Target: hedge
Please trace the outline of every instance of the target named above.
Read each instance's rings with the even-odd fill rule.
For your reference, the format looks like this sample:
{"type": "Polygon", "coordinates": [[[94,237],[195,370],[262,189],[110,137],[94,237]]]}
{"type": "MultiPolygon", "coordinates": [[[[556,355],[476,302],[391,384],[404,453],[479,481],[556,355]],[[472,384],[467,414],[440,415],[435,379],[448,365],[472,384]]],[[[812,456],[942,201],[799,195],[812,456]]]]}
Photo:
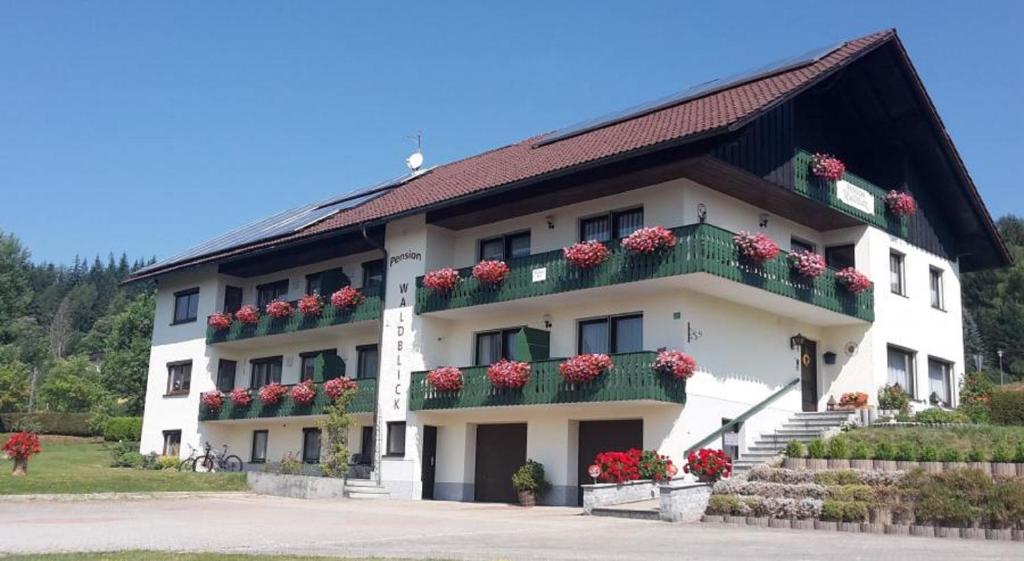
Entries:
{"type": "Polygon", "coordinates": [[[141,439],[142,417],[112,417],[108,421],[105,427],[103,436],[105,441],[120,441],[137,442],[141,439]]]}
{"type": "Polygon", "coordinates": [[[90,436],[94,434],[89,425],[90,413],[33,412],[35,413],[0,413],[0,432],[10,432],[25,428],[30,428],[34,431],[43,434],[78,436],[90,436]]]}
{"type": "Polygon", "coordinates": [[[1000,390],[992,392],[989,403],[990,409],[991,421],[996,424],[1005,425],[1024,426],[1024,391],[1012,391],[1000,390]]]}

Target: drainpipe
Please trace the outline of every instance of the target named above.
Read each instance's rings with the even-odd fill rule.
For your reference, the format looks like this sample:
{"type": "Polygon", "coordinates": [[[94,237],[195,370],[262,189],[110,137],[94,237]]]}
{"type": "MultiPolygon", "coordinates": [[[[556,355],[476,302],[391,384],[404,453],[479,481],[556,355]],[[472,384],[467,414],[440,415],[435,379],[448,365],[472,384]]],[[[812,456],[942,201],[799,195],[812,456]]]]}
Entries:
{"type": "Polygon", "coordinates": [[[368,236],[366,223],[362,223],[361,228],[362,236],[367,243],[383,252],[384,266],[382,275],[381,294],[381,316],[377,339],[378,359],[373,410],[373,434],[374,452],[373,463],[376,483],[379,488],[381,484],[381,466],[382,442],[377,442],[380,431],[379,414],[379,398],[382,384],[380,375],[383,353],[384,315],[387,292],[386,288],[388,265],[388,251],[384,245],[379,245],[368,236]]]}

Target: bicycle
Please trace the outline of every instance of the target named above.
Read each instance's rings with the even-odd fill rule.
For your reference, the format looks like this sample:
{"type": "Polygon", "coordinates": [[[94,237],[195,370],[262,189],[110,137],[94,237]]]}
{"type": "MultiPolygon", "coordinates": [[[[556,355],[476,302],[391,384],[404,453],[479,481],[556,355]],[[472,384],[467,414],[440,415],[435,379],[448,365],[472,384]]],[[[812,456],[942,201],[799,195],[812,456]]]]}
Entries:
{"type": "Polygon", "coordinates": [[[177,468],[179,472],[194,471],[194,465],[196,460],[197,454],[197,449],[189,443],[188,446],[190,452],[187,458],[180,462],[177,468]]]}
{"type": "Polygon", "coordinates": [[[243,470],[243,461],[236,455],[228,454],[229,445],[224,444],[220,453],[214,451],[212,445],[207,441],[204,446],[204,454],[196,458],[193,465],[193,471],[206,473],[219,471],[238,472],[243,470]]]}

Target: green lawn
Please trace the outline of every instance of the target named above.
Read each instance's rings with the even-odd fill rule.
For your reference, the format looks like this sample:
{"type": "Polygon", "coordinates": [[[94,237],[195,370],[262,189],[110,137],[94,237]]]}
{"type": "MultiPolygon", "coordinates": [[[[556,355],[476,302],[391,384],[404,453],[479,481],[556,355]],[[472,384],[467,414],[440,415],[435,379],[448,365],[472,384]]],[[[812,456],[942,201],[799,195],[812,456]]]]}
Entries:
{"type": "Polygon", "coordinates": [[[145,551],[128,551],[126,552],[100,553],[76,553],[20,555],[4,556],[0,553],[0,559],[8,561],[385,561],[378,558],[358,558],[258,555],[202,553],[169,553],[145,551]]]}
{"type": "Polygon", "coordinates": [[[909,440],[919,447],[924,446],[933,446],[938,449],[952,448],[965,452],[974,447],[989,451],[997,444],[1001,443],[1013,450],[1018,442],[1024,441],[1024,427],[977,425],[961,427],[933,427],[921,426],[888,428],[879,426],[859,428],[844,433],[851,443],[863,442],[874,448],[878,443],[886,441],[894,445],[909,440]]]}
{"type": "MultiPolygon", "coordinates": [[[[107,444],[94,440],[66,437],[41,436],[42,453],[30,459],[27,477],[14,477],[10,475],[11,463],[6,461],[0,463],[0,495],[48,493],[150,492],[157,491],[237,491],[247,489],[244,474],[211,474],[179,473],[175,471],[145,471],[126,468],[109,468],[111,458],[107,444]]],[[[5,442],[8,435],[0,433],[0,443],[5,442]]]]}

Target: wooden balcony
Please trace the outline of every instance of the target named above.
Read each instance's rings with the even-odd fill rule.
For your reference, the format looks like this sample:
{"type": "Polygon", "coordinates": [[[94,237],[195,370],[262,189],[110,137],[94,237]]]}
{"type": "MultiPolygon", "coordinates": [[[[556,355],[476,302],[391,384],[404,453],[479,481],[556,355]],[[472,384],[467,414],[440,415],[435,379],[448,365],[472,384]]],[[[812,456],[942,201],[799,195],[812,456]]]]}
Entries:
{"type": "MultiPolygon", "coordinates": [[[[313,402],[307,405],[299,405],[293,402],[289,394],[283,397],[279,403],[274,405],[265,405],[259,399],[256,389],[252,390],[253,400],[249,406],[237,407],[225,395],[224,403],[217,412],[210,411],[204,406],[200,404],[199,421],[205,422],[280,417],[310,416],[323,414],[324,408],[330,404],[330,399],[323,391],[321,383],[316,383],[317,395],[313,402]]],[[[375,378],[357,379],[358,388],[348,408],[348,413],[373,413],[377,382],[375,378]]],[[[289,392],[294,385],[288,385],[289,392]]]]}

